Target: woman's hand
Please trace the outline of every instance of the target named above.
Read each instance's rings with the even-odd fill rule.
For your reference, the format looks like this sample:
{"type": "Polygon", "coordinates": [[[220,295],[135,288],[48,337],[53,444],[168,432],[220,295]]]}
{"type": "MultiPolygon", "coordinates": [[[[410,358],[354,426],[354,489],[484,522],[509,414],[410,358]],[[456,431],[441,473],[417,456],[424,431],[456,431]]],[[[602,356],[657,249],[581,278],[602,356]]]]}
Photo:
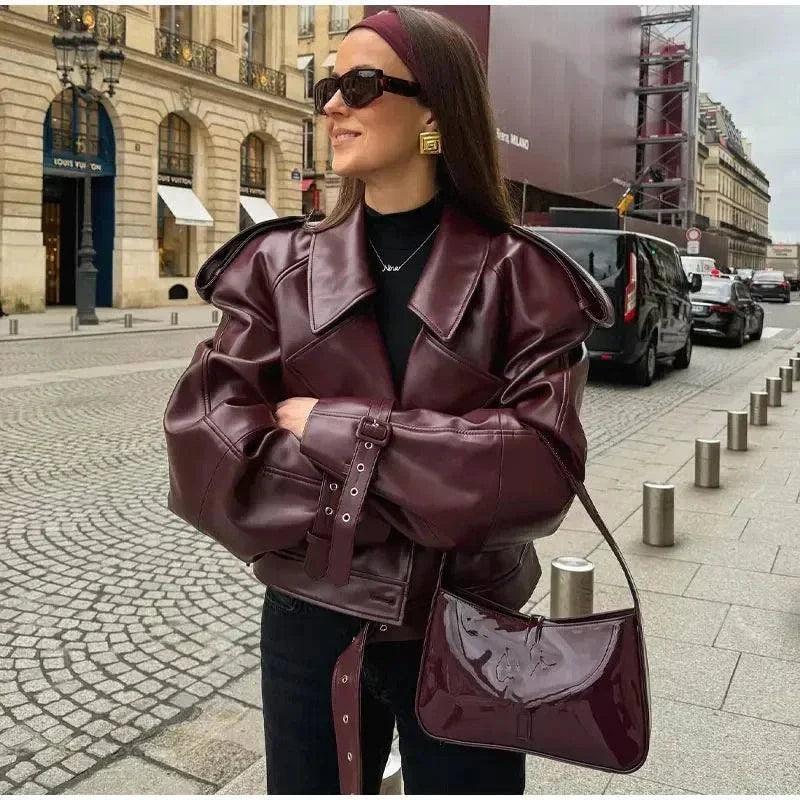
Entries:
{"type": "Polygon", "coordinates": [[[277,403],[276,408],[276,418],[278,427],[284,428],[292,432],[298,439],[302,438],[304,429],[311,411],[318,401],[317,399],[308,397],[294,397],[277,403]]]}

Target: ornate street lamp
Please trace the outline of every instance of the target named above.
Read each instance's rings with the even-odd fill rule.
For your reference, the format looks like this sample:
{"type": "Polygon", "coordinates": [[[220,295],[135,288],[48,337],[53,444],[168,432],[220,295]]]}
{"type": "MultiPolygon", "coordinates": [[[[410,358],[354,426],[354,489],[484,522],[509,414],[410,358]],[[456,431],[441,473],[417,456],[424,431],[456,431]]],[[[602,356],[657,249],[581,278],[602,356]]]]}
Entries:
{"type": "MultiPolygon", "coordinates": [[[[88,135],[90,104],[103,95],[113,96],[120,77],[125,56],[117,44],[116,37],[109,37],[108,47],[100,50],[94,29],[94,21],[91,11],[87,11],[81,21],[85,30],[74,32],[65,30],[53,37],[53,45],[55,49],[57,70],[62,86],[71,88],[84,103],[84,130],[88,135]],[[98,69],[98,59],[103,73],[103,89],[94,88],[92,84],[93,73],[98,69]],[[72,80],[72,73],[77,67],[79,79],[77,83],[72,80]]],[[[95,308],[96,294],[97,270],[94,264],[96,253],[93,247],[91,195],[91,171],[87,168],[84,178],[84,197],[83,220],[76,283],[76,302],[79,324],[98,324],[95,308]]],[[[82,151],[87,152],[88,142],[84,141],[82,151]]]]}

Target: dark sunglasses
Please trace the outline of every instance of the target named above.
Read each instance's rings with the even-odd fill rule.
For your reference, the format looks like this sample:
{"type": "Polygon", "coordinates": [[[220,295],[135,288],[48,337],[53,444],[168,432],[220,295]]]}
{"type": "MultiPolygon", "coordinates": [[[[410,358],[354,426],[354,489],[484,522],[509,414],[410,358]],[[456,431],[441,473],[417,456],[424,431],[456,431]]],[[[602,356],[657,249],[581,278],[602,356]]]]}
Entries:
{"type": "Polygon", "coordinates": [[[314,85],[314,100],[315,110],[318,114],[325,115],[324,107],[339,90],[346,105],[353,108],[363,108],[386,92],[409,96],[418,96],[421,92],[420,84],[385,75],[381,69],[371,68],[355,68],[340,76],[323,78],[314,85]]]}

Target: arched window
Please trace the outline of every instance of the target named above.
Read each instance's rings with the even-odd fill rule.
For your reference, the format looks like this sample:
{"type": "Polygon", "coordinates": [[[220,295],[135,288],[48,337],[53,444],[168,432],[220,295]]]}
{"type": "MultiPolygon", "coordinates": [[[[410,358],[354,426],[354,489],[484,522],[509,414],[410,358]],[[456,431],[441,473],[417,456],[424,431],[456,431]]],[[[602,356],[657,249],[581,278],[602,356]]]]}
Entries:
{"type": "Polygon", "coordinates": [[[53,151],[61,154],[99,155],[99,112],[96,100],[86,101],[78,97],[74,90],[69,88],[62,91],[51,104],[51,114],[50,119],[53,151]]]}
{"type": "MultiPolygon", "coordinates": [[[[178,224],[160,196],[157,202],[157,224],[159,255],[159,276],[164,277],[188,277],[190,273],[190,230],[188,225],[178,224]]],[[[177,114],[171,113],[159,125],[159,173],[192,179],[191,132],[189,124],[177,114]]]]}
{"type": "Polygon", "coordinates": [[[192,177],[191,142],[191,133],[189,124],[177,114],[171,113],[159,125],[159,172],[175,175],[192,177]]]}
{"type": "Polygon", "coordinates": [[[265,150],[263,141],[254,134],[249,134],[241,145],[241,169],[240,182],[242,186],[264,189],[266,180],[265,163],[265,150]]]}

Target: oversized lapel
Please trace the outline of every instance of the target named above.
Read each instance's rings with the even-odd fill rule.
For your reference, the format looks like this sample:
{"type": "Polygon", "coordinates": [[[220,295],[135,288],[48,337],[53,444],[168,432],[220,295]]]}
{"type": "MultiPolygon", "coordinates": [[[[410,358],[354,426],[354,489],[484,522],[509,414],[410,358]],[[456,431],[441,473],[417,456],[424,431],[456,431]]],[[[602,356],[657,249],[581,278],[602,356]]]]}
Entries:
{"type": "MultiPolygon", "coordinates": [[[[349,361],[342,376],[342,382],[334,381],[337,390],[347,380],[348,394],[399,399],[394,388],[384,343],[376,320],[370,315],[358,315],[348,323],[346,314],[361,300],[375,293],[377,287],[371,276],[367,252],[363,200],[350,217],[335,227],[313,234],[309,254],[308,277],[308,309],[311,328],[326,346],[309,348],[303,371],[311,369],[311,352],[316,363],[326,351],[330,355],[325,364],[325,370],[335,371],[343,357],[349,361]]],[[[421,358],[421,345],[428,331],[445,343],[452,339],[478,283],[489,253],[490,235],[488,231],[454,206],[446,203],[430,255],[408,305],[409,309],[419,317],[424,325],[411,351],[406,374],[421,372],[413,369],[415,358],[421,358]]],[[[438,376],[429,375],[428,391],[436,391],[430,382],[438,376]]]]}
{"type": "Polygon", "coordinates": [[[452,205],[444,205],[439,228],[431,253],[409,302],[408,307],[441,339],[447,341],[452,338],[478,283],[488,256],[490,240],[490,232],[452,205]]]}

